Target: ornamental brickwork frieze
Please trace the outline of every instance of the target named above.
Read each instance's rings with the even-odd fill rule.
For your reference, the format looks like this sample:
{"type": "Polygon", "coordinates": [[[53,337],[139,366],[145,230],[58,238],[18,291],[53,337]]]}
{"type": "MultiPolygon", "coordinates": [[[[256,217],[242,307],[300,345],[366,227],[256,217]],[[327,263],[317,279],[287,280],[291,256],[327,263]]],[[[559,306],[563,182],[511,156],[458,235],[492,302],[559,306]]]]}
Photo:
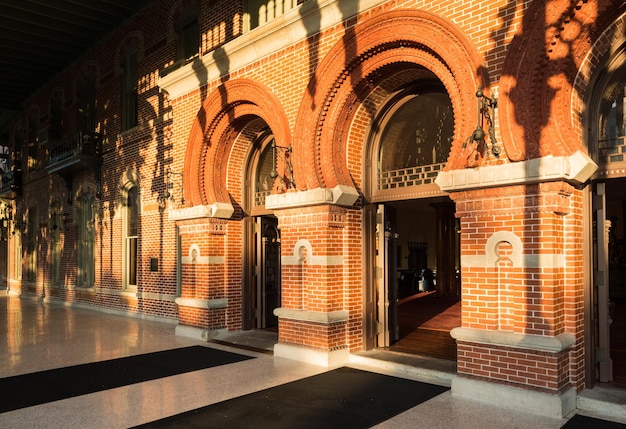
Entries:
{"type": "Polygon", "coordinates": [[[294,169],[299,190],[322,188],[332,188],[338,185],[354,186],[346,162],[346,149],[348,130],[357,109],[356,104],[361,102],[380,84],[394,74],[409,70],[422,68],[430,71],[442,82],[448,93],[455,111],[468,113],[455,116],[454,139],[452,152],[447,168],[459,168],[465,165],[463,159],[454,154],[461,151],[462,139],[473,132],[477,110],[475,91],[482,85],[488,93],[489,81],[483,61],[477,49],[462,31],[448,20],[424,11],[411,9],[381,13],[359,24],[328,52],[316,70],[303,99],[297,118],[294,133],[294,169]],[[355,59],[346,64],[346,53],[355,59]]]}
{"type": "Polygon", "coordinates": [[[565,182],[548,182],[531,185],[523,185],[493,188],[485,188],[451,193],[450,196],[456,204],[456,216],[460,218],[471,216],[479,216],[483,214],[491,216],[517,214],[521,211],[525,213],[552,213],[560,215],[566,215],[570,213],[571,196],[575,189],[572,185],[565,182]]]}
{"type": "Polygon", "coordinates": [[[261,118],[271,130],[278,146],[287,147],[291,146],[291,135],[289,125],[281,104],[277,98],[268,88],[257,82],[244,78],[228,81],[208,95],[198,113],[191,130],[185,156],[185,196],[190,206],[218,203],[231,203],[227,186],[227,177],[229,157],[233,143],[239,134],[240,129],[234,126],[242,126],[241,121],[253,118],[261,118]]]}
{"type": "Polygon", "coordinates": [[[604,29],[626,9],[626,5],[620,0],[555,0],[548,2],[533,2],[524,15],[522,23],[510,45],[500,81],[500,129],[507,157],[512,161],[521,161],[550,155],[567,156],[582,148],[583,142],[581,116],[571,114],[580,110],[573,102],[582,98],[576,92],[582,89],[574,86],[578,73],[592,46],[601,36],[604,29]]]}

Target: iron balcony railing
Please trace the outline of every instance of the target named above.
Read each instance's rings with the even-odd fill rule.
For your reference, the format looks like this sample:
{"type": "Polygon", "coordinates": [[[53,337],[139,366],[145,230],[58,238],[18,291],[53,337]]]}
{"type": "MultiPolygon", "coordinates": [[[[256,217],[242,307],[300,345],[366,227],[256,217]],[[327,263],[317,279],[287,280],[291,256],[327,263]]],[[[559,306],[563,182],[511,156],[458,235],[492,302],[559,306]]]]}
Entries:
{"type": "Polygon", "coordinates": [[[93,132],[78,132],[78,133],[67,136],[59,140],[50,142],[49,149],[49,165],[57,164],[73,157],[84,155],[96,157],[101,156],[102,150],[102,134],[93,132]]]}
{"type": "Polygon", "coordinates": [[[0,174],[0,198],[15,198],[16,195],[21,193],[22,183],[22,172],[18,169],[13,169],[6,171],[2,171],[0,174]]]}

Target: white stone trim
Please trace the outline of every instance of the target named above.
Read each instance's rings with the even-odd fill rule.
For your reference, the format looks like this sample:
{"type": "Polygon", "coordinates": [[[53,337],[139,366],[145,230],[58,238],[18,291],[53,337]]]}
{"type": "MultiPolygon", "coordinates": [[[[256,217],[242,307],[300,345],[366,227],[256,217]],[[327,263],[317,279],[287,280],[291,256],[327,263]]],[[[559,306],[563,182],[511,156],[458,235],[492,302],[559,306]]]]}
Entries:
{"type": "Polygon", "coordinates": [[[157,83],[161,89],[169,94],[170,99],[174,99],[199,88],[227,73],[231,73],[272,54],[304,40],[314,32],[323,31],[342,22],[350,17],[383,3],[388,0],[361,0],[353,3],[348,13],[345,12],[345,6],[339,6],[339,0],[318,1],[313,8],[306,3],[263,25],[231,41],[223,46],[160,78],[157,83]]]}
{"type": "MultiPolygon", "coordinates": [[[[561,254],[522,254],[517,266],[515,263],[513,267],[538,268],[565,268],[565,255],[561,254]]],[[[461,264],[463,267],[486,268],[495,267],[494,261],[486,255],[475,255],[471,256],[465,255],[461,255],[461,264]]]]}
{"type": "Polygon", "coordinates": [[[217,264],[224,264],[225,260],[225,256],[205,256],[201,255],[199,246],[197,244],[193,244],[189,247],[187,256],[181,256],[181,264],[194,264],[194,259],[196,264],[200,265],[217,264]],[[194,250],[196,254],[194,257],[194,250]]]}
{"type": "Polygon", "coordinates": [[[553,394],[515,387],[508,385],[500,384],[458,376],[453,379],[451,389],[453,396],[463,397],[496,406],[558,418],[562,418],[567,416],[576,409],[576,393],[575,388],[571,388],[560,394],[553,394]]]}
{"type": "Polygon", "coordinates": [[[176,296],[177,295],[164,294],[160,293],[148,292],[138,291],[136,295],[138,299],[149,299],[158,301],[171,302],[175,302],[176,296]]]}
{"type": "MultiPolygon", "coordinates": [[[[200,265],[215,265],[224,264],[226,258],[222,256],[200,256],[196,258],[195,264],[200,265]]],[[[192,257],[188,256],[181,256],[181,263],[190,265],[194,264],[192,257]]]]}
{"type": "Polygon", "coordinates": [[[569,156],[548,156],[529,160],[498,165],[485,166],[472,169],[458,169],[440,172],[435,181],[443,191],[449,192],[485,188],[537,183],[541,182],[561,180],[576,184],[582,184],[594,174],[598,167],[592,159],[580,150],[569,156]]]}
{"type": "MultiPolygon", "coordinates": [[[[172,324],[178,323],[177,319],[164,316],[159,316],[128,310],[122,310],[108,307],[104,307],[100,305],[80,302],[68,302],[60,298],[52,297],[45,297],[43,300],[44,303],[59,305],[66,307],[86,309],[92,311],[98,311],[103,313],[126,317],[130,317],[143,320],[162,322],[172,324]]],[[[21,295],[21,299],[31,299],[39,301],[41,297],[34,297],[21,295]]]]}
{"type": "Polygon", "coordinates": [[[336,265],[343,265],[344,261],[343,255],[332,255],[320,256],[314,255],[311,243],[306,239],[300,239],[295,243],[292,256],[281,256],[281,264],[286,265],[297,265],[302,264],[323,266],[336,265]],[[302,257],[300,254],[300,249],[304,247],[307,251],[306,257],[302,257]]]}
{"type": "Polygon", "coordinates": [[[142,291],[134,290],[122,290],[99,287],[95,288],[94,287],[86,288],[75,287],[73,288],[69,287],[65,290],[83,291],[82,292],[96,293],[107,296],[121,296],[129,298],[133,298],[148,299],[167,302],[174,302],[177,297],[175,295],[142,291]]]}
{"type": "Polygon", "coordinates": [[[175,335],[178,336],[184,337],[206,342],[213,338],[222,333],[229,332],[226,328],[222,329],[214,330],[187,325],[178,324],[175,329],[175,335]]]}
{"type": "Polygon", "coordinates": [[[168,212],[168,219],[171,221],[185,220],[203,218],[212,218],[229,219],[232,215],[234,211],[234,207],[230,203],[216,202],[210,205],[201,205],[177,209],[170,209],[168,212]]]}
{"type": "Polygon", "coordinates": [[[557,353],[567,350],[575,344],[575,335],[566,333],[551,337],[536,335],[523,334],[505,331],[492,331],[462,327],[458,327],[451,330],[450,335],[458,341],[463,341],[481,344],[524,349],[544,352],[557,353]]]}
{"type": "Polygon", "coordinates": [[[307,363],[324,367],[342,366],[348,363],[350,359],[350,353],[348,348],[330,351],[312,349],[296,345],[281,343],[276,343],[274,346],[274,357],[284,358],[307,363]]]}
{"type": "Polygon", "coordinates": [[[273,312],[277,317],[286,319],[324,324],[340,323],[347,322],[349,317],[349,314],[347,310],[340,310],[328,312],[309,311],[307,310],[289,309],[280,307],[273,310],[273,312]]]}
{"type": "Polygon", "coordinates": [[[175,299],[175,303],[180,306],[195,308],[204,309],[217,309],[226,308],[228,305],[228,298],[211,299],[205,300],[206,299],[188,298],[179,297],[175,299]]]}
{"type": "Polygon", "coordinates": [[[274,194],[267,196],[265,204],[266,208],[271,210],[309,206],[327,204],[332,204],[341,206],[350,207],[355,203],[359,196],[358,191],[353,187],[342,185],[338,185],[331,189],[325,188],[319,188],[303,191],[288,192],[281,194],[274,194]]]}
{"type": "Polygon", "coordinates": [[[501,242],[507,242],[511,244],[512,248],[512,253],[509,259],[514,267],[520,267],[523,263],[523,245],[521,239],[517,235],[510,231],[499,231],[495,233],[487,240],[485,248],[486,254],[486,264],[489,266],[497,266],[499,257],[497,253],[497,245],[501,242]]]}

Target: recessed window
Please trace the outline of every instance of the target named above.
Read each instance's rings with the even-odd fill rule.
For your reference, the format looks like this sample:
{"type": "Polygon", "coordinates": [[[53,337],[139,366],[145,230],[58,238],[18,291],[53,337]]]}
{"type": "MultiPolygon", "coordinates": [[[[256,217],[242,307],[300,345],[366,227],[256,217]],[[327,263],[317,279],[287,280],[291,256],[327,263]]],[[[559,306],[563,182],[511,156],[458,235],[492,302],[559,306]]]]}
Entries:
{"type": "Polygon", "coordinates": [[[138,94],[138,76],[137,51],[133,49],[123,60],[121,67],[123,71],[122,78],[122,129],[127,130],[138,125],[138,104],[137,100],[138,94]]]}
{"type": "Polygon", "coordinates": [[[198,54],[200,47],[200,32],[198,19],[199,9],[197,5],[194,6],[185,11],[178,21],[176,30],[178,35],[178,58],[181,60],[186,60],[198,54]]]}
{"type": "Polygon", "coordinates": [[[34,207],[29,209],[27,221],[27,237],[26,260],[26,280],[30,282],[36,282],[37,274],[37,240],[39,224],[37,211],[34,207]]]}
{"type": "Polygon", "coordinates": [[[95,262],[94,256],[95,238],[95,220],[94,211],[95,199],[92,194],[86,194],[81,197],[78,202],[78,262],[77,285],[83,287],[90,287],[94,285],[95,262]]]}
{"type": "Polygon", "coordinates": [[[38,111],[34,110],[29,116],[28,121],[28,131],[27,152],[28,156],[27,161],[27,167],[29,172],[37,170],[39,166],[38,163],[38,146],[39,124],[39,118],[38,111]]]}
{"type": "Polygon", "coordinates": [[[125,287],[129,288],[133,288],[137,286],[138,261],[138,235],[139,227],[138,192],[137,186],[133,185],[126,192],[126,204],[124,208],[124,250],[125,287]]]}
{"type": "Polygon", "coordinates": [[[88,73],[84,73],[79,77],[77,85],[77,102],[79,126],[80,131],[87,133],[91,133],[95,131],[96,125],[95,109],[96,99],[96,90],[95,75],[88,73]]]}
{"type": "Polygon", "coordinates": [[[598,159],[599,163],[603,164],[615,162],[623,162],[626,151],[625,139],[626,135],[626,127],[625,108],[626,96],[625,91],[626,77],[626,73],[616,73],[611,79],[605,90],[600,104],[598,150],[599,148],[598,159]]]}
{"type": "Polygon", "coordinates": [[[244,13],[243,20],[244,32],[252,30],[273,20],[291,10],[295,8],[298,4],[298,0],[246,0],[244,3],[244,13]]]}
{"type": "Polygon", "coordinates": [[[50,235],[51,239],[51,253],[50,257],[51,261],[50,274],[50,281],[52,286],[56,287],[60,287],[60,271],[61,261],[62,245],[60,232],[63,225],[63,216],[60,214],[62,209],[61,204],[56,200],[51,206],[51,213],[50,217],[51,229],[50,235]]]}

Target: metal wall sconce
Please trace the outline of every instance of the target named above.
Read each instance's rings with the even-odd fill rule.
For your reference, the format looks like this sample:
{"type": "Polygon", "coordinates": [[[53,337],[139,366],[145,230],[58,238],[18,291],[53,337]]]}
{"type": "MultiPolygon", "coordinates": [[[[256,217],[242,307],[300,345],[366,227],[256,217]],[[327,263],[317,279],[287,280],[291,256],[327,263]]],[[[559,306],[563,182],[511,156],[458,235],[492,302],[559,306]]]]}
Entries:
{"type": "Polygon", "coordinates": [[[13,223],[13,216],[11,204],[6,202],[4,199],[0,203],[0,240],[7,241],[10,234],[10,231],[13,235],[15,233],[15,229],[11,232],[11,227],[13,223]]]}
{"type": "Polygon", "coordinates": [[[18,231],[22,233],[23,234],[27,233],[26,232],[27,223],[25,221],[21,220],[15,220],[13,223],[13,228],[12,235],[15,235],[18,231]]]}
{"type": "Polygon", "coordinates": [[[165,174],[166,178],[165,189],[162,196],[157,197],[159,207],[165,208],[169,200],[173,205],[178,201],[178,205],[182,206],[185,204],[184,193],[183,173],[173,171],[168,167],[165,174]],[[176,188],[179,188],[179,197],[176,196],[176,188]]]}
{"type": "Polygon", "coordinates": [[[62,222],[63,228],[65,231],[69,230],[69,224],[70,220],[69,218],[69,214],[65,212],[52,212],[51,215],[52,226],[49,228],[53,231],[59,229],[62,222]]]}
{"type": "Polygon", "coordinates": [[[285,191],[292,188],[297,188],[293,176],[293,168],[291,160],[292,149],[291,147],[277,146],[275,140],[272,140],[271,146],[272,150],[273,164],[272,169],[269,175],[274,182],[276,178],[280,178],[285,191]],[[284,176],[279,175],[277,170],[279,161],[279,157],[282,157],[282,162],[284,166],[284,176]]]}
{"type": "Polygon", "coordinates": [[[469,138],[463,143],[462,148],[466,149],[468,145],[476,145],[475,151],[483,155],[487,148],[485,142],[485,138],[488,134],[491,145],[490,150],[495,157],[499,157],[501,152],[497,144],[495,133],[495,110],[497,107],[497,99],[485,96],[483,92],[483,88],[479,86],[476,92],[478,107],[477,127],[469,138]],[[487,132],[484,131],[483,125],[487,124],[487,132]]]}

